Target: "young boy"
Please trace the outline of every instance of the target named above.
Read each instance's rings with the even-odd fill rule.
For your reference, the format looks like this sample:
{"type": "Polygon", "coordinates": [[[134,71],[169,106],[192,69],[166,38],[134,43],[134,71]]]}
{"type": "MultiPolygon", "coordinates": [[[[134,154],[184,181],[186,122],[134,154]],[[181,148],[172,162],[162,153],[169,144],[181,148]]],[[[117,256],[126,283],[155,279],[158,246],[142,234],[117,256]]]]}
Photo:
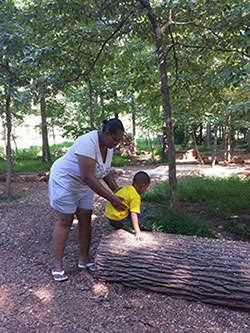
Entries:
{"type": "MultiPolygon", "coordinates": [[[[127,206],[126,210],[122,211],[118,211],[114,208],[110,202],[107,203],[105,210],[105,215],[108,219],[110,225],[118,229],[123,227],[122,223],[127,221],[131,219],[135,233],[136,240],[144,240],[141,234],[141,230],[145,230],[146,232],[146,228],[140,228],[139,220],[140,214],[141,194],[145,193],[150,184],[150,178],[148,174],[144,171],[140,171],[135,174],[132,185],[128,185],[118,190],[115,194],[126,199],[122,202],[127,206]]],[[[149,231],[148,227],[147,231],[149,231]]]]}

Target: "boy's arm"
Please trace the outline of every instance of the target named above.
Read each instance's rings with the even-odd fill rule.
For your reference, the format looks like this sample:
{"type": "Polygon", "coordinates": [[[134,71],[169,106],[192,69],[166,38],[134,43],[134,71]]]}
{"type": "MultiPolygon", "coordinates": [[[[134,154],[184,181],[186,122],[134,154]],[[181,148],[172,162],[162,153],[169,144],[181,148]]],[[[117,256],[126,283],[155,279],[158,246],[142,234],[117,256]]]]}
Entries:
{"type": "Polygon", "coordinates": [[[135,232],[135,236],[136,240],[143,240],[143,238],[140,230],[139,223],[138,214],[134,212],[131,212],[131,218],[133,226],[135,232]]]}

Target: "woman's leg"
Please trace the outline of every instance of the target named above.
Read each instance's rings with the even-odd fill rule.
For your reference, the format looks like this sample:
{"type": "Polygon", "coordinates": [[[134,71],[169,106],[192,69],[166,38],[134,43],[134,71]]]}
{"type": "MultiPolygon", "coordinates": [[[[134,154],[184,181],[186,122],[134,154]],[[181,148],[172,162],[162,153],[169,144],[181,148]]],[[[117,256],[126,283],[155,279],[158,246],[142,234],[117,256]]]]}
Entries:
{"type": "Polygon", "coordinates": [[[76,214],[78,221],[78,235],[79,245],[80,255],[78,264],[84,265],[88,263],[89,263],[89,250],[91,238],[91,220],[92,210],[88,210],[80,208],[79,207],[76,213],[76,214]]]}
{"type": "Polygon", "coordinates": [[[54,228],[53,237],[53,247],[55,271],[59,272],[63,270],[63,266],[62,261],[65,247],[72,223],[74,218],[74,214],[67,214],[56,211],[57,217],[57,221],[54,228]]]}

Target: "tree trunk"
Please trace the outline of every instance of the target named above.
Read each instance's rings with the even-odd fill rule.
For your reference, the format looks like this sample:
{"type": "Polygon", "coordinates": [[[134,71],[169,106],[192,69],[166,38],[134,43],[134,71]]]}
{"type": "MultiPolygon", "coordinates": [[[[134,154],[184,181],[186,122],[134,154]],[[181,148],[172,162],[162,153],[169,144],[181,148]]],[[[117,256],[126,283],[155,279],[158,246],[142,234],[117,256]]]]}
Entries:
{"type": "Polygon", "coordinates": [[[167,162],[168,160],[168,147],[167,132],[165,122],[164,123],[163,129],[162,142],[162,160],[163,162],[167,162]]]}
{"type": "Polygon", "coordinates": [[[184,124],[184,147],[186,147],[188,143],[189,138],[188,135],[188,127],[185,121],[184,124]]]}
{"type": "Polygon", "coordinates": [[[47,125],[46,112],[46,104],[44,92],[41,88],[40,107],[41,112],[41,116],[42,138],[42,148],[43,152],[42,161],[45,162],[50,162],[51,160],[50,152],[49,148],[48,137],[47,125]]]}
{"type": "Polygon", "coordinates": [[[6,113],[7,133],[6,151],[7,171],[6,183],[5,190],[7,199],[10,195],[11,191],[11,181],[12,167],[12,163],[11,144],[11,132],[12,128],[11,117],[10,107],[11,99],[11,92],[10,92],[12,84],[11,84],[8,93],[7,91],[6,104],[6,113]]]}
{"type": "Polygon", "coordinates": [[[248,128],[246,133],[246,137],[247,145],[246,151],[250,153],[250,109],[248,112],[248,128]]]}
{"type": "Polygon", "coordinates": [[[225,125],[224,130],[224,134],[223,138],[224,136],[223,142],[224,140],[224,162],[228,162],[228,157],[227,142],[227,133],[226,135],[227,131],[227,125],[225,125]]]}
{"type": "Polygon", "coordinates": [[[193,140],[195,147],[196,150],[198,155],[198,158],[201,164],[204,164],[204,162],[201,157],[199,151],[197,144],[195,132],[193,126],[191,125],[193,140]]]}
{"type": "Polygon", "coordinates": [[[132,146],[133,144],[132,153],[135,154],[136,154],[136,133],[135,116],[135,107],[134,96],[132,96],[131,101],[132,120],[132,146]]]}
{"type": "Polygon", "coordinates": [[[199,144],[202,145],[203,143],[203,128],[202,124],[200,124],[199,129],[199,144]]]}
{"type": "Polygon", "coordinates": [[[211,126],[209,122],[207,125],[207,129],[206,142],[206,146],[211,146],[211,126]]]}
{"type": "Polygon", "coordinates": [[[157,52],[160,69],[161,83],[161,92],[163,101],[164,117],[164,125],[166,126],[166,130],[168,147],[168,156],[169,174],[170,196],[170,210],[172,214],[178,213],[179,208],[179,195],[177,182],[176,171],[176,155],[175,151],[173,130],[172,125],[172,121],[170,99],[169,87],[168,82],[166,62],[166,57],[164,53],[163,37],[163,33],[159,24],[156,19],[156,18],[148,1],[144,0],[140,0],[140,2],[148,11],[148,16],[155,34],[157,52]]]}
{"type": "Polygon", "coordinates": [[[100,281],[117,282],[125,286],[146,289],[201,302],[250,310],[250,244],[246,242],[240,242],[169,234],[155,233],[143,233],[144,241],[136,242],[132,233],[120,230],[106,236],[99,244],[96,255],[97,275],[100,281]]]}
{"type": "Polygon", "coordinates": [[[228,125],[227,140],[227,160],[230,164],[231,160],[231,115],[229,115],[228,118],[228,125]]]}
{"type": "Polygon", "coordinates": [[[215,125],[214,132],[214,139],[212,153],[212,169],[215,165],[216,159],[216,155],[217,139],[217,131],[218,125],[215,125]]]}
{"type": "Polygon", "coordinates": [[[247,152],[249,152],[250,154],[250,128],[248,128],[247,135],[247,152]]]}
{"type": "Polygon", "coordinates": [[[90,80],[88,81],[89,83],[89,90],[90,106],[90,126],[91,130],[94,130],[94,119],[93,104],[93,88],[90,80]]]}
{"type": "Polygon", "coordinates": [[[153,138],[151,141],[150,135],[148,132],[148,136],[149,144],[152,156],[152,160],[155,161],[154,150],[154,145],[153,138]]]}

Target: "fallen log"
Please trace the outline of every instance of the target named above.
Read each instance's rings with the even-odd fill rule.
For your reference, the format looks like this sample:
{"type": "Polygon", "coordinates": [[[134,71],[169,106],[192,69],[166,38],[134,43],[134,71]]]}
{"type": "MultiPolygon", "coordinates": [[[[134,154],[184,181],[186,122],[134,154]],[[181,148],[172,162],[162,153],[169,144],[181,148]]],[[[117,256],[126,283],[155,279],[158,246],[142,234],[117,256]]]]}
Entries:
{"type": "Polygon", "coordinates": [[[246,242],[233,241],[159,233],[143,233],[144,242],[135,241],[133,233],[122,230],[118,230],[105,237],[99,244],[96,255],[97,277],[101,281],[121,283],[125,286],[142,288],[181,297],[187,299],[200,301],[206,303],[214,304],[250,310],[250,244],[246,242]]]}

